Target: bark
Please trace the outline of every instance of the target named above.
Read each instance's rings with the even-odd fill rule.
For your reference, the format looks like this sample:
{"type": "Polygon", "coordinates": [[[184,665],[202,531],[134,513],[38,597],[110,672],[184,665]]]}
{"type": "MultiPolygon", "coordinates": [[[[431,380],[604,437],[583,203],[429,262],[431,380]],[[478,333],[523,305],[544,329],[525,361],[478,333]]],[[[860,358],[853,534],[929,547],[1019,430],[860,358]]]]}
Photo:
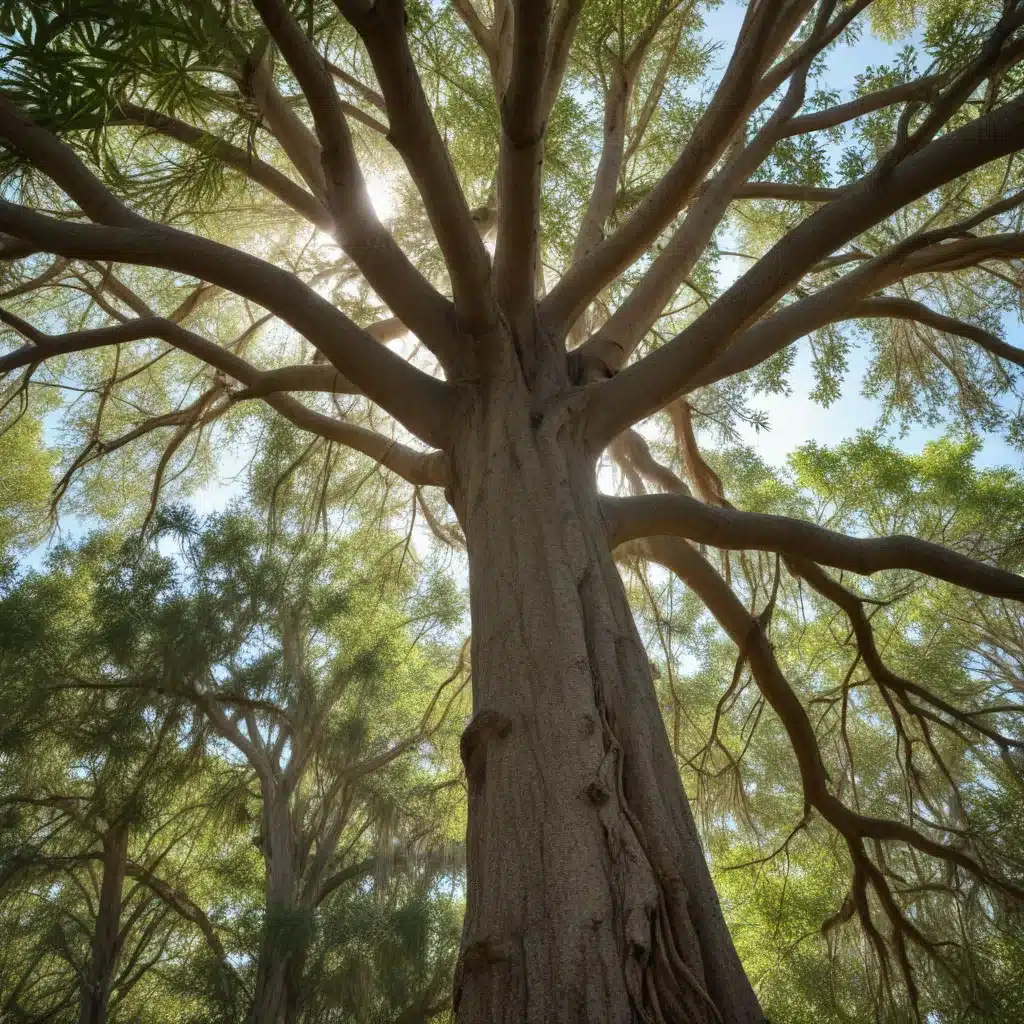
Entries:
{"type": "Polygon", "coordinates": [[[88,969],[82,980],[79,1024],[103,1024],[107,1019],[108,1006],[121,950],[120,917],[127,863],[129,834],[126,827],[116,824],[103,837],[103,867],[100,893],[95,928],[91,944],[91,955],[88,969]]]}
{"type": "Polygon", "coordinates": [[[664,729],[646,657],[612,559],[598,502],[593,469],[565,403],[542,394],[559,380],[538,371],[529,389],[513,354],[461,408],[465,428],[453,453],[450,495],[465,532],[469,553],[473,632],[474,715],[461,740],[469,791],[467,914],[454,990],[459,1022],[741,1021],[763,1020],[728,934],[664,729]]]}
{"type": "Polygon", "coordinates": [[[298,1020],[302,995],[301,980],[312,918],[312,911],[299,900],[300,868],[296,838],[286,797],[277,793],[265,793],[264,801],[262,845],[266,864],[266,912],[252,1003],[247,1024],[291,1024],[298,1020]]]}

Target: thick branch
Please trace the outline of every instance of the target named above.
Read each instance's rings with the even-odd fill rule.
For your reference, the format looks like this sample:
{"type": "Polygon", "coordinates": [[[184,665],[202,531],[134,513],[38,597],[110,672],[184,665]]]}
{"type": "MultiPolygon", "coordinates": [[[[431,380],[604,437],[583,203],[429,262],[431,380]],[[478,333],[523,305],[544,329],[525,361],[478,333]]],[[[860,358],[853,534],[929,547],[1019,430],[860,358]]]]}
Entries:
{"type": "MultiPolygon", "coordinates": [[[[446,262],[458,317],[469,326],[484,326],[491,322],[493,311],[489,292],[490,258],[471,215],[460,182],[437,127],[409,49],[405,23],[404,4],[395,0],[379,0],[370,11],[358,14],[351,9],[358,6],[347,2],[340,5],[364,41],[386,103],[389,122],[388,138],[401,155],[423,201],[427,215],[446,262]]],[[[401,311],[392,306],[400,317],[401,311]]]]}
{"type": "Polygon", "coordinates": [[[359,425],[319,413],[304,405],[290,395],[275,393],[266,397],[265,401],[298,427],[361,452],[416,486],[447,486],[447,455],[439,451],[421,452],[359,425]]]}
{"type": "Polygon", "coordinates": [[[794,118],[784,130],[784,138],[831,128],[897,103],[927,98],[942,81],[942,76],[930,75],[905,83],[870,93],[845,103],[794,118]]]}
{"type": "Polygon", "coordinates": [[[842,535],[812,523],[783,516],[761,514],[711,506],[682,494],[655,494],[626,498],[603,496],[601,500],[613,546],[642,537],[675,536],[729,550],[753,549],[802,556],[827,565],[865,575],[888,569],[909,569],[990,595],[1024,601],[1024,577],[965,556],[938,544],[908,536],[865,538],[842,535]]]}
{"type": "MultiPolygon", "coordinates": [[[[873,314],[859,313],[870,292],[914,275],[932,272],[950,272],[990,260],[1013,258],[1024,254],[1024,234],[997,234],[931,245],[902,258],[886,253],[874,258],[855,253],[825,261],[811,270],[852,261],[860,264],[855,270],[806,297],[782,307],[763,320],[739,334],[718,357],[692,377],[684,389],[688,392],[754,367],[805,335],[830,323],[873,314]]],[[[998,352],[1005,358],[1015,361],[1012,352],[998,352]]]]}
{"type": "Polygon", "coordinates": [[[625,142],[628,111],[635,82],[648,51],[667,15],[667,5],[663,3],[657,14],[646,27],[627,54],[618,61],[612,71],[605,96],[602,150],[590,196],[577,234],[572,263],[577,263],[591,252],[604,236],[604,226],[614,210],[619,178],[625,154],[625,142]]]}
{"type": "Polygon", "coordinates": [[[623,161],[627,115],[633,82],[627,78],[625,69],[614,69],[605,99],[603,134],[603,144],[589,199],[578,229],[572,260],[574,265],[588,255],[600,242],[604,236],[604,226],[614,210],[619,177],[623,161]]]}
{"type": "MultiPolygon", "coordinates": [[[[442,360],[453,356],[453,334],[450,304],[428,283],[381,224],[374,211],[330,69],[281,0],[254,0],[257,8],[308,100],[320,146],[320,161],[325,182],[326,198],[336,225],[338,241],[356,263],[372,287],[405,324],[442,360]]],[[[473,241],[482,246],[476,234],[473,241]]]]}
{"type": "Polygon", "coordinates": [[[736,281],[701,317],[662,348],[592,389],[589,407],[591,437],[596,450],[626,426],[658,410],[685,390],[694,376],[724,350],[736,332],[756,320],[809,269],[851,239],[920,196],[973,169],[1016,150],[1024,140],[1024,98],[1019,98],[941,137],[902,161],[881,179],[870,173],[837,199],[811,215],[776,244],[753,268],[736,281]]]}
{"type": "Polygon", "coordinates": [[[690,494],[688,487],[672,470],[658,462],[653,456],[645,439],[637,431],[629,430],[618,437],[609,446],[609,450],[618,463],[624,463],[668,493],[690,494]]]}
{"type": "MultiPolygon", "coordinates": [[[[247,387],[236,397],[243,399],[264,397],[267,403],[300,428],[346,445],[371,457],[415,485],[444,484],[446,459],[440,453],[422,453],[366,428],[309,409],[292,396],[280,393],[284,389],[338,392],[353,389],[334,369],[324,365],[303,365],[263,371],[215,343],[164,318],[149,317],[106,328],[100,328],[58,336],[45,335],[14,315],[0,309],[0,319],[31,340],[31,344],[0,357],[0,374],[64,354],[157,337],[233,378],[247,387]]],[[[180,424],[181,416],[176,414],[147,423],[148,429],[180,424]]]]}
{"type": "Polygon", "coordinates": [[[0,94],[0,137],[4,138],[33,165],[49,177],[74,200],[85,214],[98,223],[134,227],[146,222],[126,206],[95,177],[70,147],[23,115],[6,97],[0,94]]]}
{"type": "Polygon", "coordinates": [[[543,92],[541,96],[541,111],[545,119],[549,117],[559,94],[567,67],[572,43],[585,0],[558,0],[553,16],[548,40],[543,92]]]}
{"type": "Polygon", "coordinates": [[[446,441],[445,421],[448,386],[421,372],[368,335],[331,304],[291,274],[246,253],[176,229],[153,224],[132,228],[65,223],[0,199],[0,230],[31,241],[42,249],[65,256],[98,258],[169,269],[223,286],[273,312],[314,344],[342,374],[418,436],[440,448],[446,441]]]}
{"type": "Polygon", "coordinates": [[[495,72],[497,57],[497,51],[495,41],[491,32],[486,26],[472,4],[471,0],[453,0],[453,7],[486,57],[491,68],[492,78],[496,77],[495,72]]]}
{"type": "Polygon", "coordinates": [[[320,144],[275,85],[273,74],[273,50],[268,45],[249,70],[245,83],[268,129],[281,146],[292,165],[320,202],[327,200],[327,186],[322,165],[320,144]]]}
{"type": "MultiPolygon", "coordinates": [[[[796,68],[786,92],[765,124],[748,144],[737,143],[721,169],[701,190],[691,203],[685,218],[632,291],[603,326],[583,347],[576,358],[584,362],[596,362],[603,373],[621,368],[684,280],[689,276],[712,237],[728,206],[741,186],[769,155],[782,129],[803,103],[810,58],[815,51],[812,46],[805,62],[796,68]]],[[[834,0],[826,0],[821,6],[811,36],[812,42],[824,33],[834,0]]],[[[585,371],[585,379],[594,375],[585,371]]]]}
{"type": "MultiPolygon", "coordinates": [[[[540,305],[542,314],[555,328],[564,328],[575,321],[592,299],[645,251],[681,208],[717,162],[756,104],[755,93],[758,72],[773,55],[771,44],[779,13],[776,4],[765,2],[748,8],[748,16],[721,82],[709,106],[698,122],[677,160],[626,221],[566,274],[540,305]]],[[[791,24],[791,18],[783,18],[784,24],[791,24]]],[[[777,44],[780,48],[786,40],[782,39],[777,44]]]]}
{"type": "Polygon", "coordinates": [[[540,185],[546,115],[542,104],[548,36],[551,18],[551,0],[519,0],[515,5],[511,78],[501,102],[502,135],[500,145],[498,177],[499,219],[495,251],[494,278],[499,302],[515,328],[524,333],[533,310],[540,232],[540,185]]]}
{"type": "Polygon", "coordinates": [[[784,183],[780,182],[767,182],[751,181],[738,186],[731,192],[734,199],[760,199],[805,202],[829,202],[842,196],[845,190],[841,188],[784,183]]]}

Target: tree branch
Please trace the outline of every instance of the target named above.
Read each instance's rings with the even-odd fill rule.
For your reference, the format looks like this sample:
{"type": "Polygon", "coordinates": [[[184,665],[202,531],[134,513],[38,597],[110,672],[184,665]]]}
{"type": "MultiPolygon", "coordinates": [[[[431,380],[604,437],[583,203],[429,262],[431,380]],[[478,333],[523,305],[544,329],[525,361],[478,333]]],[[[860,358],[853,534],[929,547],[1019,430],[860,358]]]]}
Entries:
{"type": "Polygon", "coordinates": [[[207,915],[188,895],[157,876],[142,865],[129,861],[125,873],[140,882],[148,888],[164,903],[183,919],[194,924],[199,928],[211,950],[222,965],[230,967],[226,951],[214,926],[207,915]]]}
{"type": "Polygon", "coordinates": [[[499,215],[494,264],[494,280],[499,303],[518,334],[526,336],[534,309],[536,270],[539,257],[541,173],[546,117],[542,102],[552,0],[519,0],[515,5],[511,78],[500,104],[502,128],[498,174],[499,215]]]}
{"type": "MultiPolygon", "coordinates": [[[[806,63],[809,58],[819,53],[837,38],[859,14],[869,6],[872,0],[855,0],[840,11],[820,35],[806,39],[770,68],[758,84],[757,95],[757,103],[761,102],[770,96],[797,68],[806,63]]],[[[789,30],[783,40],[788,39],[793,29],[789,30]]],[[[781,52],[782,46],[775,50],[776,55],[781,52]]]]}
{"type": "Polygon", "coordinates": [[[322,882],[317,891],[315,902],[317,906],[336,890],[347,882],[363,878],[372,875],[377,865],[377,856],[371,856],[337,871],[322,882]]]}
{"type": "MultiPolygon", "coordinates": [[[[1011,746],[1024,746],[1024,742],[1008,739],[982,722],[972,713],[963,711],[937,696],[925,687],[899,676],[887,667],[878,649],[871,624],[859,596],[835,580],[810,559],[799,556],[788,556],[785,563],[793,574],[802,578],[816,591],[839,607],[845,614],[852,628],[860,657],[880,687],[896,691],[911,712],[920,716],[923,712],[906,698],[914,696],[946,715],[955,723],[960,723],[1004,748],[1011,746]]],[[[953,727],[950,723],[937,718],[938,722],[948,729],[953,727]]],[[[1014,706],[1015,711],[1024,710],[1014,706]]]]}
{"type": "Polygon", "coordinates": [[[452,5],[487,59],[491,69],[493,79],[495,75],[497,52],[495,42],[491,32],[486,26],[473,6],[471,0],[452,0],[452,5]]]}
{"type": "Polygon", "coordinates": [[[98,223],[130,227],[137,227],[148,222],[128,208],[96,178],[70,147],[23,115],[19,109],[0,92],[0,137],[4,138],[32,164],[55,182],[80,208],[89,218],[98,223]]]}
{"type": "MultiPolygon", "coordinates": [[[[836,281],[795,302],[785,305],[758,323],[737,335],[721,354],[691,378],[684,391],[690,392],[756,366],[801,337],[830,323],[859,316],[855,311],[869,292],[912,276],[930,272],[950,272],[979,264],[990,259],[1008,259],[1024,254],[1024,237],[1023,233],[989,235],[927,246],[905,256],[891,252],[872,258],[864,254],[851,254],[824,261],[811,270],[852,261],[859,262],[859,266],[836,281]]],[[[1014,353],[1006,353],[1004,358],[1011,358],[1014,353]]]]}
{"type": "Polygon", "coordinates": [[[888,569],[909,569],[990,595],[1024,601],[1024,577],[981,562],[934,543],[909,536],[862,538],[839,534],[812,523],[781,516],[714,507],[682,494],[648,494],[629,498],[601,497],[601,503],[613,547],[634,539],[658,536],[675,536],[729,550],[751,549],[803,556],[820,563],[866,575],[888,569]]]}
{"type": "Polygon", "coordinates": [[[568,62],[572,43],[585,0],[558,0],[552,19],[548,40],[543,89],[540,102],[542,115],[545,119],[549,117],[560,92],[568,62]]]}
{"type": "Polygon", "coordinates": [[[592,387],[588,405],[590,439],[597,450],[625,427],[656,411],[685,391],[693,377],[721,353],[739,330],[756,320],[810,268],[851,239],[920,196],[973,169],[1016,150],[1024,140],[1024,98],[1019,98],[942,136],[899,163],[882,180],[870,174],[845,191],[844,195],[805,219],[719,297],[705,313],[669,343],[611,379],[592,387]]]}
{"type": "Polygon", "coordinates": [[[589,254],[604,237],[604,226],[614,210],[619,178],[625,154],[625,142],[628,111],[636,79],[647,53],[668,13],[667,4],[662,3],[656,16],[651,20],[630,49],[616,64],[611,74],[605,96],[602,150],[589,199],[578,230],[572,260],[574,264],[589,254]]]}
{"type": "MultiPolygon", "coordinates": [[[[568,271],[540,305],[540,314],[559,333],[576,320],[592,299],[645,251],[684,204],[726,150],[728,144],[754,108],[758,73],[773,56],[772,39],[779,22],[779,3],[768,1],[751,6],[728,66],[712,100],[676,161],[630,216],[615,232],[604,239],[587,257],[568,271]]],[[[783,25],[792,25],[794,12],[781,20],[783,25]]],[[[780,49],[786,38],[776,41],[780,49]]],[[[793,7],[806,9],[806,5],[798,4],[793,7]]]]}
{"type": "MultiPolygon", "coordinates": [[[[359,4],[342,1],[338,7],[359,33],[367,49],[387,107],[389,125],[388,138],[397,149],[419,191],[450,276],[456,312],[461,322],[471,327],[485,327],[493,322],[494,311],[490,296],[490,258],[471,215],[457,175],[439,133],[408,47],[404,4],[398,0],[378,0],[369,11],[358,11],[359,4]]],[[[408,324],[399,309],[391,307],[408,324]]]]}
{"type": "Polygon", "coordinates": [[[454,332],[451,306],[418,271],[379,220],[374,212],[338,95],[326,63],[281,0],[254,0],[255,6],[282,53],[308,101],[316,129],[327,203],[336,224],[338,241],[355,262],[373,288],[391,309],[443,362],[454,356],[454,332]]]}
{"type": "Polygon", "coordinates": [[[734,199],[793,201],[802,202],[829,202],[842,196],[845,188],[814,186],[776,182],[751,181],[739,185],[731,192],[734,199]]]}
{"type": "Polygon", "coordinates": [[[328,233],[333,232],[334,224],[329,212],[320,200],[273,167],[244,150],[221,139],[209,132],[172,117],[123,100],[110,113],[107,123],[115,125],[139,125],[210,155],[261,186],[311,223],[328,233]]]}
{"type": "Polygon", "coordinates": [[[387,107],[384,98],[377,92],[367,86],[358,79],[333,63],[329,63],[328,67],[332,75],[376,107],[383,113],[387,114],[387,107]]]}
{"type": "Polygon", "coordinates": [[[939,75],[928,75],[912,81],[870,93],[845,103],[793,118],[783,132],[783,137],[790,137],[828,129],[873,112],[898,103],[923,99],[931,95],[944,78],[939,75]]]}
{"type": "MultiPolygon", "coordinates": [[[[595,374],[585,365],[588,361],[596,364],[598,378],[621,368],[699,260],[739,188],[769,155],[783,128],[803,102],[810,62],[817,50],[810,44],[805,60],[796,66],[787,90],[771,115],[748,144],[738,141],[722,168],[695,196],[682,223],[636,285],[598,332],[579,350],[576,359],[584,366],[583,379],[591,379],[595,374]]],[[[835,0],[822,0],[808,44],[816,43],[825,31],[835,0]]]]}
{"type": "Polygon", "coordinates": [[[277,141],[294,168],[319,201],[327,202],[327,185],[322,164],[321,145],[276,86],[273,69],[273,47],[268,45],[248,61],[244,84],[260,112],[266,126],[277,141]]]}
{"type": "Polygon", "coordinates": [[[963,337],[974,342],[991,354],[1024,367],[1024,349],[1012,345],[985,329],[955,318],[947,316],[933,310],[921,303],[906,297],[883,295],[860,300],[841,318],[888,318],[912,320],[944,333],[963,337]]]}
{"type": "MultiPolygon", "coordinates": [[[[351,391],[353,387],[329,366],[310,364],[263,371],[215,343],[164,318],[149,317],[113,326],[57,336],[45,335],[20,318],[0,308],[0,320],[33,342],[0,357],[0,375],[56,356],[156,337],[244,384],[247,389],[232,396],[235,401],[260,397],[296,426],[364,453],[415,485],[443,485],[446,480],[446,458],[439,452],[422,453],[366,428],[311,410],[292,396],[280,392],[286,389],[336,392],[351,391]]],[[[196,424],[176,414],[151,421],[126,436],[129,440],[163,426],[196,424]]],[[[115,446],[103,446],[104,454],[115,446]]]]}
{"type": "MultiPolygon", "coordinates": [[[[963,867],[986,883],[1022,898],[1024,889],[992,874],[984,865],[959,848],[934,841],[904,823],[855,813],[831,793],[814,730],[806,711],[781,670],[766,632],[759,621],[750,614],[717,572],[685,541],[664,537],[642,542],[635,553],[665,565],[695,591],[747,660],[757,685],[785,728],[798,763],[804,790],[805,808],[813,807],[842,834],[850,848],[855,864],[863,863],[860,840],[869,839],[900,842],[947,863],[963,867]]],[[[884,901],[886,893],[879,889],[879,895],[884,901]]]]}
{"type": "Polygon", "coordinates": [[[289,395],[277,393],[266,396],[265,401],[298,427],[361,452],[416,486],[446,486],[448,482],[448,457],[441,451],[421,452],[359,425],[314,411],[289,395]]]}
{"type": "Polygon", "coordinates": [[[138,227],[114,227],[62,222],[0,199],[0,230],[31,241],[41,249],[65,256],[98,258],[168,269],[217,284],[268,309],[312,342],[342,374],[413,432],[438,448],[446,444],[448,386],[420,371],[370,337],[330,303],[291,274],[249,254],[173,228],[147,223],[138,227]]]}

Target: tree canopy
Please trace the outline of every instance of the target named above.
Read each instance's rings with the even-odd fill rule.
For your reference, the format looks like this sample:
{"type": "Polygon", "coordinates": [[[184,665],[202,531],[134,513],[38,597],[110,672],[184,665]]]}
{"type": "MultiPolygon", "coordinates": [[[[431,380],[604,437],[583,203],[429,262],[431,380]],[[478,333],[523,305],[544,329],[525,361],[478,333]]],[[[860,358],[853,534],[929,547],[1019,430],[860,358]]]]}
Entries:
{"type": "Polygon", "coordinates": [[[1024,971],[1021,846],[1024,482],[1015,467],[995,468],[1024,448],[1021,384],[1024,8],[1019,1],[771,0],[725,5],[667,0],[0,0],[0,521],[2,776],[0,1015],[20,1019],[460,1020],[804,1021],[1015,1019],[1024,971]],[[774,463],[762,456],[766,400],[782,395],[836,410],[836,429],[774,463]],[[39,540],[69,521],[78,535],[39,564],[39,540]],[[877,419],[851,425],[841,412],[859,392],[877,419]]]}
{"type": "Polygon", "coordinates": [[[461,664],[450,674],[446,635],[457,606],[400,564],[400,556],[367,536],[332,542],[291,538],[269,546],[262,525],[242,513],[227,513],[203,527],[173,510],[162,515],[182,538],[177,559],[103,533],[52,555],[46,573],[29,572],[3,598],[4,826],[5,1013],[24,1020],[71,1012],[98,986],[113,1017],[179,1020],[182,1004],[193,1018],[235,1020],[272,997],[312,1020],[390,1020],[411,1006],[436,1011],[445,1000],[455,940],[460,811],[445,725],[465,683],[461,664]],[[290,968],[272,995],[277,965],[290,968]]]}

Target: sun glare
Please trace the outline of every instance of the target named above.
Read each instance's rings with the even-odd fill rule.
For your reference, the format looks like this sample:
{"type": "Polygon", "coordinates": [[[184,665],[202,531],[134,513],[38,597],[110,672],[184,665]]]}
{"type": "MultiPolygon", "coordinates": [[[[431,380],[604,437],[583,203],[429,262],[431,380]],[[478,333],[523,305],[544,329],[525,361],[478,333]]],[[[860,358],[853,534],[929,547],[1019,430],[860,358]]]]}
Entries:
{"type": "Polygon", "coordinates": [[[393,192],[389,183],[382,178],[370,175],[366,179],[366,186],[372,204],[379,219],[386,222],[391,219],[395,209],[393,192]]]}

